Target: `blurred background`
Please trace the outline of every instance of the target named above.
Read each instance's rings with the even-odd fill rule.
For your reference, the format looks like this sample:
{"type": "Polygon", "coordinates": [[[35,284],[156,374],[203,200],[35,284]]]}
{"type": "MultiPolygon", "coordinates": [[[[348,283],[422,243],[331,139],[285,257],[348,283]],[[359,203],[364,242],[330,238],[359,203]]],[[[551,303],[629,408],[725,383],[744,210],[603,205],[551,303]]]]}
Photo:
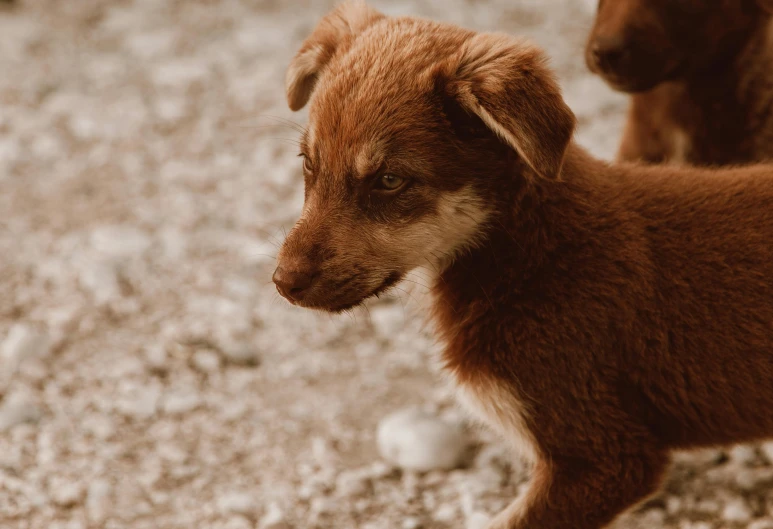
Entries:
{"type": "MultiPolygon", "coordinates": [[[[432,360],[438,349],[422,319],[420,284],[406,286],[352,314],[334,317],[293,308],[278,296],[270,279],[278,246],[303,205],[296,124],[305,124],[305,113],[291,114],[284,103],[284,69],[302,41],[333,1],[225,0],[23,0],[0,3],[0,527],[16,529],[152,528],[305,529],[476,529],[523,490],[526,471],[491,434],[467,422],[454,403],[452,391],[432,360]]],[[[595,9],[594,0],[373,1],[385,13],[427,16],[481,30],[499,30],[530,37],[547,49],[580,122],[579,141],[598,156],[611,159],[620,136],[625,100],[586,71],[581,51],[595,9]]],[[[618,527],[728,528],[773,529],[773,444],[680,456],[663,493],[620,521],[618,527]]]]}

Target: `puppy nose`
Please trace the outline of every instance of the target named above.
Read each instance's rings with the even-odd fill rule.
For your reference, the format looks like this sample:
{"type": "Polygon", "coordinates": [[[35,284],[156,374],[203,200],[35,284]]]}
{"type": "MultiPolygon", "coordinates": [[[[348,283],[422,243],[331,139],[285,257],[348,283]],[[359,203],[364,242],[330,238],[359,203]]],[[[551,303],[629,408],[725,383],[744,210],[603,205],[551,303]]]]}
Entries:
{"type": "Polygon", "coordinates": [[[591,54],[596,65],[604,69],[617,69],[624,65],[629,56],[629,52],[628,47],[622,38],[614,37],[607,37],[605,38],[597,38],[591,46],[591,54]]]}
{"type": "Polygon", "coordinates": [[[301,301],[308,291],[315,277],[310,271],[294,270],[288,270],[281,267],[277,267],[272,278],[279,293],[288,300],[295,301],[301,301]]]}

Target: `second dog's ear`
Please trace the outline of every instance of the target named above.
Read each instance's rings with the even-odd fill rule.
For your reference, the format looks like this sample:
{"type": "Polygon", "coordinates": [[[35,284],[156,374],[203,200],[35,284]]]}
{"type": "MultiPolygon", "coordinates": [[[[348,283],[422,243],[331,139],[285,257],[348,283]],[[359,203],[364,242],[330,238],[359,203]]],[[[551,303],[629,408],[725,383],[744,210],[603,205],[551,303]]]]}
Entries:
{"type": "Polygon", "coordinates": [[[554,75],[546,65],[546,58],[539,49],[502,34],[477,34],[469,39],[441,73],[445,77],[447,93],[456,98],[466,110],[476,115],[498,136],[519,154],[524,161],[540,176],[552,179],[559,178],[565,153],[574,130],[576,121],[575,116],[564,101],[554,75]]]}
{"type": "Polygon", "coordinates": [[[286,73],[286,88],[289,107],[294,111],[302,108],[308,101],[322,70],[335,54],[343,46],[348,46],[355,37],[375,22],[385,16],[366,5],[363,0],[349,0],[339,5],[319,22],[312,34],[306,39],[292,61],[286,73]]]}

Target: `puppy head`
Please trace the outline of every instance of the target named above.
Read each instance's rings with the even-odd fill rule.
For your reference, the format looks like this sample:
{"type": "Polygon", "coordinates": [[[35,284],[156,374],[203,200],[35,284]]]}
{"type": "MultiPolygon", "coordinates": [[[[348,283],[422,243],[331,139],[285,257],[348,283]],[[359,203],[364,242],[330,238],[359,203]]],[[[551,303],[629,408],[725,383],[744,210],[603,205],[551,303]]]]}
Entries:
{"type": "Polygon", "coordinates": [[[412,269],[424,265],[442,269],[458,253],[485,238],[485,227],[507,203],[508,192],[530,180],[559,178],[563,159],[575,122],[540,51],[504,35],[478,34],[456,27],[418,19],[385,17],[361,3],[349,2],[325,17],[304,44],[288,69],[287,83],[290,108],[299,108],[310,100],[310,123],[302,139],[301,154],[305,179],[305,200],[302,215],[282,246],[274,278],[279,292],[294,304],[331,311],[346,310],[392,286],[412,269]]]}
{"type": "Polygon", "coordinates": [[[600,75],[614,88],[628,92],[646,91],[665,81],[678,79],[721,61],[747,37],[759,21],[770,17],[773,10],[773,0],[600,0],[594,25],[586,46],[586,62],[591,71],[600,75]]]}

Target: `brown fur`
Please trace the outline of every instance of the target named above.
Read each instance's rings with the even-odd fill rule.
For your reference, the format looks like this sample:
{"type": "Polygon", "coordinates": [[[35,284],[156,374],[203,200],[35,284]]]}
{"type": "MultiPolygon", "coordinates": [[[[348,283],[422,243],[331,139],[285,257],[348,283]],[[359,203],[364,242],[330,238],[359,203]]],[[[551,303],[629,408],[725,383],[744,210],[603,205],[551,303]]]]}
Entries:
{"type": "Polygon", "coordinates": [[[773,154],[773,1],[764,0],[600,0],[598,12],[586,49],[586,61],[590,69],[604,78],[613,88],[632,93],[628,119],[618,156],[621,160],[639,160],[655,163],[668,161],[704,165],[725,165],[770,160],[773,154]]]}
{"type": "Polygon", "coordinates": [[[277,268],[285,295],[293,286],[292,274],[304,275],[302,288],[287,297],[302,306],[337,312],[358,304],[424,264],[433,272],[434,320],[446,346],[442,359],[459,388],[460,399],[535,464],[530,490],[491,522],[490,529],[597,529],[656,491],[672,450],[754,440],[773,435],[773,166],[720,170],[610,165],[594,159],[570,140],[574,120],[539,49],[503,35],[481,34],[426,20],[384,17],[358,3],[346,3],[327,17],[301,50],[321,39],[326,52],[311,64],[301,54],[290,67],[288,98],[291,103],[310,99],[310,127],[302,142],[307,159],[304,212],[280,251],[277,268]],[[399,191],[385,193],[378,183],[385,172],[406,179],[399,191]],[[329,27],[346,27],[349,16],[359,21],[353,32],[331,33],[329,27]]]}

